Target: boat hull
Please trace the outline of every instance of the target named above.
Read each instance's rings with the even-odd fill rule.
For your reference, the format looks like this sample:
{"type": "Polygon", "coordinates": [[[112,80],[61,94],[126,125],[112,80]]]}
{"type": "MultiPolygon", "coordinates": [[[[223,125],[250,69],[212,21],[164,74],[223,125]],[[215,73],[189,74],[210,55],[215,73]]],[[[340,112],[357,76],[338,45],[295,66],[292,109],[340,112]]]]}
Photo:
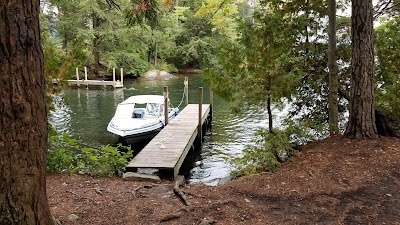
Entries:
{"type": "Polygon", "coordinates": [[[134,134],[125,136],[121,136],[114,134],[114,135],[119,143],[127,144],[131,145],[138,144],[150,141],[152,139],[163,129],[161,128],[159,128],[154,130],[141,133],[134,134]]]}
{"type": "MultiPolygon", "coordinates": [[[[108,125],[107,130],[111,133],[112,133],[116,142],[126,144],[132,145],[133,144],[145,143],[149,141],[155,137],[164,127],[164,126],[161,120],[160,123],[146,128],[142,128],[137,130],[126,131],[122,131],[112,126],[111,127],[111,123],[108,125]]],[[[173,119],[178,115],[178,111],[171,113],[169,120],[173,119]]]]}

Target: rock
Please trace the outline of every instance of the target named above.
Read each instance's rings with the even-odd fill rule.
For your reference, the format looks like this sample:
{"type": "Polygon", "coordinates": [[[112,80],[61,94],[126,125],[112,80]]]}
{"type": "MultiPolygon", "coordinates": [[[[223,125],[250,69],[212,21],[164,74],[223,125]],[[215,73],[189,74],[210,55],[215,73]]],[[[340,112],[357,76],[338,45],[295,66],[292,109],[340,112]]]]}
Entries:
{"type": "Polygon", "coordinates": [[[148,174],[144,174],[131,172],[127,172],[123,174],[123,179],[126,180],[142,181],[146,181],[157,182],[161,181],[159,176],[148,174]]]}
{"type": "Polygon", "coordinates": [[[155,70],[151,70],[149,71],[148,71],[143,75],[140,77],[141,79],[150,80],[168,80],[172,78],[173,78],[177,77],[165,71],[155,70]]]}
{"type": "Polygon", "coordinates": [[[204,219],[198,224],[201,225],[211,225],[216,223],[216,221],[212,220],[204,219]]]}
{"type": "Polygon", "coordinates": [[[218,185],[222,185],[226,184],[233,179],[232,178],[232,177],[228,175],[229,176],[226,176],[222,178],[218,181],[218,185]]]}
{"type": "Polygon", "coordinates": [[[61,225],[63,224],[59,221],[61,220],[56,219],[53,215],[53,221],[54,225],[61,225]]]}
{"type": "Polygon", "coordinates": [[[67,216],[67,220],[72,222],[73,221],[78,220],[76,219],[80,219],[78,218],[80,217],[75,214],[71,214],[67,216]]]}

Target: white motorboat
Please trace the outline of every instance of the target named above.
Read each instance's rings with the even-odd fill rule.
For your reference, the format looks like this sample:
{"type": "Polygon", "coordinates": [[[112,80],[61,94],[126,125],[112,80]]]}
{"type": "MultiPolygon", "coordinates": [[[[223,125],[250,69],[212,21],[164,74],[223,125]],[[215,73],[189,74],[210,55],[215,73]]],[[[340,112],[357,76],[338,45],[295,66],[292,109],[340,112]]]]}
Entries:
{"type": "MultiPolygon", "coordinates": [[[[118,104],[114,117],[111,120],[108,125],[107,130],[118,138],[120,142],[125,142],[129,144],[138,143],[152,138],[165,126],[164,107],[164,96],[160,95],[139,95],[135,96],[131,96],[124,101],[118,104]]],[[[179,108],[173,108],[168,98],[168,118],[172,119],[177,116],[179,112],[179,108]]]]}

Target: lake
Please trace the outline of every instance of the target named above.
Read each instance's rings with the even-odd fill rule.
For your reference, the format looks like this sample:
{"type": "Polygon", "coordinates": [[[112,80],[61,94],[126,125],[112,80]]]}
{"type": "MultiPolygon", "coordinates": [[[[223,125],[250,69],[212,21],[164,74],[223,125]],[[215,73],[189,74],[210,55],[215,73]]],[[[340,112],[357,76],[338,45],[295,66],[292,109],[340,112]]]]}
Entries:
{"type": "MultiPolygon", "coordinates": [[[[189,77],[189,103],[198,103],[198,87],[204,87],[204,103],[209,103],[209,88],[203,83],[201,74],[194,74],[186,75],[182,74],[172,79],[163,81],[135,80],[124,80],[125,88],[114,90],[110,88],[91,87],[87,88],[68,88],[54,98],[57,103],[49,118],[51,124],[60,132],[66,132],[86,145],[94,147],[101,145],[114,144],[112,136],[106,129],[109,122],[113,116],[118,103],[133,95],[151,94],[162,95],[164,86],[168,86],[170,99],[173,106],[178,106],[182,99],[184,87],[184,78],[189,77]]],[[[268,120],[265,107],[259,106],[247,106],[241,114],[233,113],[226,102],[214,94],[213,122],[211,131],[206,136],[199,152],[189,155],[193,161],[192,165],[187,166],[188,179],[189,183],[203,183],[209,185],[216,185],[229,180],[229,173],[232,167],[226,159],[239,156],[246,145],[251,144],[253,133],[259,128],[267,128],[268,120]]],[[[184,102],[180,108],[184,108],[184,102]]]]}

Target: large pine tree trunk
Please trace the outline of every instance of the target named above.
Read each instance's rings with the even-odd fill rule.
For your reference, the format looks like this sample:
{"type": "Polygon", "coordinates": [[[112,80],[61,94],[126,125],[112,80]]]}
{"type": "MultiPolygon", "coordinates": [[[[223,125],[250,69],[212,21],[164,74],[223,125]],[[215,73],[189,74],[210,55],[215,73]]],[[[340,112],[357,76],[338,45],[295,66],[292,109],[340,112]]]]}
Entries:
{"type": "Polygon", "coordinates": [[[46,93],[43,66],[43,57],[39,29],[39,0],[0,0],[0,7],[0,224],[53,224],[46,196],[46,187],[45,174],[46,160],[45,155],[47,147],[47,114],[46,93]]]}
{"type": "Polygon", "coordinates": [[[270,94],[272,86],[271,85],[271,76],[268,76],[267,89],[268,89],[267,100],[267,105],[268,119],[268,123],[269,133],[272,133],[273,131],[273,122],[271,106],[271,94],[270,94]]]}
{"type": "Polygon", "coordinates": [[[329,50],[328,54],[329,74],[329,129],[331,135],[337,134],[339,132],[338,125],[338,79],[336,57],[336,0],[329,0],[329,5],[328,9],[329,13],[329,50]]]}
{"type": "Polygon", "coordinates": [[[377,131],[375,123],[374,100],[374,60],[373,37],[373,9],[372,0],[352,0],[352,66],[351,83],[350,110],[349,121],[346,133],[348,137],[359,139],[364,138],[373,138],[377,137],[377,131]]]}
{"type": "Polygon", "coordinates": [[[93,13],[92,16],[93,29],[95,33],[93,40],[93,49],[92,53],[94,57],[94,70],[93,72],[96,77],[99,77],[100,75],[100,59],[99,44],[100,40],[99,39],[98,31],[97,31],[99,24],[99,20],[95,13],[93,13]]]}

